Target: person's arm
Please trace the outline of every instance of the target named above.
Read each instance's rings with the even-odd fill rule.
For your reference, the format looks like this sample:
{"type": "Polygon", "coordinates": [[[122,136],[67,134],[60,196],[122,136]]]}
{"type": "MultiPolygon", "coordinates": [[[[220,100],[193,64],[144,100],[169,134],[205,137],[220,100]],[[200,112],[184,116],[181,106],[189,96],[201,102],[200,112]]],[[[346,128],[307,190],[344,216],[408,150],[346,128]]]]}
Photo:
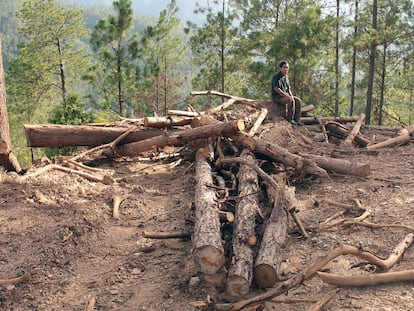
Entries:
{"type": "Polygon", "coordinates": [[[288,93],[283,91],[276,85],[274,88],[274,89],[277,93],[283,97],[293,97],[288,93]]]}

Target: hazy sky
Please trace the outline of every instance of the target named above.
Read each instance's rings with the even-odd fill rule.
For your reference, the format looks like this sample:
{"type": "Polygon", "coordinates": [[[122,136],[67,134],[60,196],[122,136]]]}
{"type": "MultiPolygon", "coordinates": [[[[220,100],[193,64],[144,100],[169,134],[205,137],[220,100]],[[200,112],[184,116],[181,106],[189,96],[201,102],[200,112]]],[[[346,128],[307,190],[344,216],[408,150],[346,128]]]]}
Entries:
{"type": "MultiPolygon", "coordinates": [[[[161,10],[165,9],[170,2],[170,0],[132,0],[133,6],[134,11],[142,13],[151,16],[158,17],[161,10]]],[[[194,19],[193,11],[194,11],[196,7],[196,2],[205,7],[208,3],[212,4],[212,0],[176,0],[177,7],[180,8],[176,16],[183,21],[194,19]]],[[[74,2],[85,5],[94,5],[98,4],[112,6],[113,0],[71,0],[74,2]]]]}

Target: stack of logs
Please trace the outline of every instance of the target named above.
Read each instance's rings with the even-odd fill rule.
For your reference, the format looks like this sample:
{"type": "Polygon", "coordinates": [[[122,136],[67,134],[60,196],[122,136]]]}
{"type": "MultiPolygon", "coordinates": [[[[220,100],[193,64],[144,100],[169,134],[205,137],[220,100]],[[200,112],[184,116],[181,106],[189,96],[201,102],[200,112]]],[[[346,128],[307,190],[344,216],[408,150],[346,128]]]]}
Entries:
{"type": "MultiPolygon", "coordinates": [[[[277,280],[281,257],[280,253],[287,237],[288,215],[292,217],[304,236],[306,233],[295,213],[296,209],[295,189],[288,186],[286,180],[289,169],[300,176],[311,175],[323,178],[328,176],[328,172],[366,177],[371,173],[369,165],[340,159],[307,154],[294,154],[278,145],[254,136],[255,132],[266,117],[267,110],[263,105],[267,103],[221,94],[217,94],[228,99],[224,104],[211,110],[209,114],[192,111],[171,111],[167,117],[144,118],[143,126],[121,127],[41,125],[25,125],[26,133],[29,147],[38,147],[87,146],[98,148],[107,156],[136,156],[144,152],[169,146],[191,146],[195,151],[195,169],[197,182],[195,192],[195,225],[193,237],[194,258],[203,273],[210,275],[223,272],[227,274],[226,291],[230,299],[244,297],[249,292],[252,282],[263,288],[272,287],[277,280]],[[247,133],[244,119],[226,120],[219,120],[210,116],[219,113],[234,103],[242,103],[260,110],[256,120],[247,133]],[[231,243],[223,243],[223,238],[231,227],[231,243]],[[263,206],[269,206],[268,210],[263,210],[263,206]]],[[[341,138],[349,146],[356,146],[371,150],[408,142],[413,137],[414,127],[404,129],[397,137],[378,144],[372,144],[358,132],[364,119],[364,115],[357,117],[348,117],[345,121],[357,122],[352,131],[342,125],[340,118],[330,118],[326,120],[313,116],[304,116],[302,120],[305,124],[320,123],[323,132],[341,138]]],[[[213,95],[209,92],[194,95],[213,95]]]]}

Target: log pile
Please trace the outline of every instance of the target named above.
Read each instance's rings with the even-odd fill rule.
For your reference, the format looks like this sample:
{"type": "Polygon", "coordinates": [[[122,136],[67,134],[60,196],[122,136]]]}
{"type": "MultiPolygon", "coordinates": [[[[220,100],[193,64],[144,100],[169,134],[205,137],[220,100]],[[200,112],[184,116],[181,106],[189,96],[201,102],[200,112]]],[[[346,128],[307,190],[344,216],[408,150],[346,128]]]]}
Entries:
{"type": "MultiPolygon", "coordinates": [[[[307,233],[296,213],[297,202],[294,187],[288,184],[293,175],[298,179],[308,176],[315,178],[326,178],[332,173],[357,176],[363,178],[370,176],[370,164],[351,162],[318,154],[293,153],[287,149],[256,135],[263,123],[283,114],[283,109],[268,101],[259,101],[237,97],[217,92],[191,92],[192,96],[218,96],[228,99],[223,104],[206,112],[170,110],[168,116],[147,118],[134,122],[133,126],[118,125],[114,127],[97,126],[25,125],[28,146],[36,147],[88,146],[100,151],[99,156],[114,157],[135,157],[150,152],[158,152],[166,147],[188,147],[193,153],[196,184],[194,206],[193,258],[206,281],[215,275],[226,275],[225,300],[233,302],[247,297],[252,286],[271,289],[280,278],[280,266],[290,220],[297,226],[303,237],[307,238],[307,233]],[[229,107],[240,103],[249,113],[228,112],[229,107]]],[[[413,139],[414,127],[404,129],[395,138],[378,143],[371,142],[360,132],[365,116],[337,118],[323,118],[309,115],[314,107],[304,108],[302,121],[308,126],[319,126],[328,139],[336,138],[344,148],[370,150],[404,144],[413,139]],[[353,128],[346,127],[346,122],[357,122],[353,128]]],[[[296,285],[317,272],[313,266],[302,274],[282,283],[287,285],[272,292],[278,294],[296,285]]],[[[121,198],[114,199],[114,217],[117,218],[117,211],[121,198]]],[[[250,305],[251,301],[231,305],[235,311],[240,306],[250,305]]],[[[325,274],[320,274],[321,278],[328,278],[325,274]]]]}

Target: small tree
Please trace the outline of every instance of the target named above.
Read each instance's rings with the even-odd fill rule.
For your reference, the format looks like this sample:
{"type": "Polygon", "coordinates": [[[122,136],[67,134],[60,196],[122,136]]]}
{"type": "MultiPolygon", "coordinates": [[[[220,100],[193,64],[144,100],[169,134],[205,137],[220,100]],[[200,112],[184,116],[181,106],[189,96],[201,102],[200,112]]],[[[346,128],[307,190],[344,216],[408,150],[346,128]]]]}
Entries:
{"type": "Polygon", "coordinates": [[[130,31],[133,26],[133,17],[132,2],[128,0],[113,1],[114,15],[110,15],[105,19],[100,20],[94,28],[92,32],[90,41],[93,49],[97,57],[97,63],[90,70],[90,74],[83,76],[98,92],[99,99],[98,100],[106,108],[112,109],[121,115],[126,115],[128,110],[132,110],[137,99],[139,92],[135,81],[141,78],[143,72],[139,62],[142,55],[142,48],[139,43],[136,34],[131,34],[130,31]]]}

